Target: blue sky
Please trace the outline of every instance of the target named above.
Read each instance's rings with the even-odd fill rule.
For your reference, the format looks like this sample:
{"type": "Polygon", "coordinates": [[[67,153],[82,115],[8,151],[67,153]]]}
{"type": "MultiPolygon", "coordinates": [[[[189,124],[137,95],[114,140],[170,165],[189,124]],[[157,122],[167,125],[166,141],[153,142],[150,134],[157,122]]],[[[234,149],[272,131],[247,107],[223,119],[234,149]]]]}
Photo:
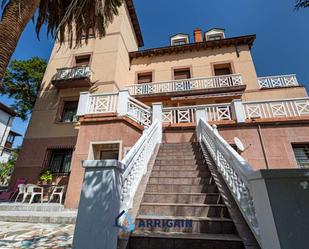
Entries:
{"type": "MultiPolygon", "coordinates": [[[[177,33],[189,33],[192,40],[192,35],[194,28],[199,27],[205,31],[211,28],[216,27],[225,28],[227,37],[251,34],[256,34],[257,38],[252,50],[252,52],[258,76],[264,76],[296,73],[300,83],[306,85],[309,89],[309,45],[309,29],[307,24],[309,20],[309,8],[299,11],[295,11],[293,7],[295,0],[220,0],[193,0],[189,1],[181,0],[157,0],[155,1],[135,0],[135,5],[145,42],[145,48],[164,46],[168,45],[170,36],[177,33]]],[[[47,38],[43,29],[41,36],[41,41],[37,40],[32,23],[29,23],[21,38],[13,57],[15,59],[27,59],[33,56],[37,56],[48,59],[51,51],[53,42],[47,38]]],[[[16,131],[24,134],[28,123],[20,120],[16,118],[13,128],[16,131]]],[[[10,105],[11,101],[4,97],[0,97],[0,101],[10,105]]],[[[18,139],[15,144],[20,144],[23,139],[18,139]]]]}

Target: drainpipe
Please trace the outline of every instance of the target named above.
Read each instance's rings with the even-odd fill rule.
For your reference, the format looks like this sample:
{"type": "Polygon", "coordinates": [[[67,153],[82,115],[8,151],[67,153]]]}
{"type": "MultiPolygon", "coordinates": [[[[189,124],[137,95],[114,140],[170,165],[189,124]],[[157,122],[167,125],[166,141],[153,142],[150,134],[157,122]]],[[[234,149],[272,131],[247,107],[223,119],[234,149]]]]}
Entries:
{"type": "Polygon", "coordinates": [[[266,166],[266,169],[269,169],[269,164],[266,154],[265,146],[262,134],[262,130],[260,125],[258,125],[258,133],[261,145],[264,158],[266,166]]]}

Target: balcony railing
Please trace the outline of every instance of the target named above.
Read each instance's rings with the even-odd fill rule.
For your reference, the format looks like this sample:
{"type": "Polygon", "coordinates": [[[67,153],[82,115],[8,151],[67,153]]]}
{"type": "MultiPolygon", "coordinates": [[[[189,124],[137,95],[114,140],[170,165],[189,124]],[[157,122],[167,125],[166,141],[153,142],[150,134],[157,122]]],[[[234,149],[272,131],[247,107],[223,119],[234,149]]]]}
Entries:
{"type": "Polygon", "coordinates": [[[179,124],[180,123],[196,123],[196,111],[197,109],[202,110],[204,110],[204,115],[206,115],[206,119],[209,121],[213,121],[232,120],[231,113],[231,105],[229,104],[216,104],[214,105],[207,105],[193,106],[175,107],[167,108],[163,108],[162,113],[162,117],[163,123],[179,124]]]}
{"type": "Polygon", "coordinates": [[[149,83],[145,84],[138,84],[130,86],[128,88],[131,95],[140,95],[155,94],[173,92],[179,92],[195,90],[200,90],[212,88],[229,87],[242,85],[243,83],[242,78],[240,74],[235,74],[231,75],[217,76],[212,77],[202,78],[196,78],[170,81],[149,83]]]}
{"type": "Polygon", "coordinates": [[[298,98],[294,99],[287,99],[275,100],[259,101],[245,102],[243,103],[245,110],[245,114],[247,119],[265,118],[277,118],[298,117],[309,116],[309,98],[298,98]]]}
{"type": "Polygon", "coordinates": [[[92,114],[107,113],[111,113],[116,112],[117,102],[118,98],[118,94],[116,93],[114,94],[95,94],[89,95],[88,105],[87,110],[87,114],[92,114]]]}
{"type": "Polygon", "coordinates": [[[57,73],[55,75],[53,79],[53,81],[71,80],[75,79],[90,78],[91,76],[91,69],[87,66],[81,66],[79,67],[65,68],[57,69],[57,73]]]}
{"type": "Polygon", "coordinates": [[[297,80],[296,75],[292,74],[294,75],[271,76],[272,77],[259,77],[258,80],[259,85],[261,89],[266,88],[279,88],[286,87],[299,86],[299,84],[297,80]]]}

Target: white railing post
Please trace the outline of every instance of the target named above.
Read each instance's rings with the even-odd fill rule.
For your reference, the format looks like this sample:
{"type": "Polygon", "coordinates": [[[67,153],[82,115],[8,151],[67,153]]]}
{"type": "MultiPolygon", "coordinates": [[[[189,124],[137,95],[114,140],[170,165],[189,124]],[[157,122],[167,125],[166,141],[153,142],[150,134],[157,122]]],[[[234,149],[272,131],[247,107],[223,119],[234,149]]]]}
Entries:
{"type": "Polygon", "coordinates": [[[156,103],[153,103],[152,106],[152,123],[156,122],[156,119],[159,123],[159,125],[161,128],[160,136],[159,141],[162,142],[162,126],[163,118],[162,103],[160,102],[156,103]]]}
{"type": "Polygon", "coordinates": [[[78,116],[82,116],[86,114],[88,109],[89,97],[89,92],[81,92],[80,95],[79,100],[78,107],[76,115],[78,116]]]}
{"type": "Polygon", "coordinates": [[[129,97],[130,95],[128,90],[121,90],[119,91],[117,107],[117,112],[119,116],[123,116],[127,114],[128,105],[129,97]]]}
{"type": "Polygon", "coordinates": [[[196,110],[196,124],[198,124],[200,119],[203,118],[207,121],[207,117],[205,108],[201,107],[197,107],[196,110]]]}
{"type": "Polygon", "coordinates": [[[231,101],[232,118],[234,120],[238,123],[244,123],[246,119],[246,115],[244,106],[242,102],[242,100],[238,99],[231,101]]]}

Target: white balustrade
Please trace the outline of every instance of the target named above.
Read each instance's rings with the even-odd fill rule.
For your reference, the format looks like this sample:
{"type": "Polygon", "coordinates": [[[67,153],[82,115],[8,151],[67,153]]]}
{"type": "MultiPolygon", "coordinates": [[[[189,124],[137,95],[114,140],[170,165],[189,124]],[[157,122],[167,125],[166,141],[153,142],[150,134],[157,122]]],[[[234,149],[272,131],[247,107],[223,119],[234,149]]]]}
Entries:
{"type": "Polygon", "coordinates": [[[124,172],[121,177],[122,178],[121,195],[121,210],[127,210],[133,207],[133,199],[137,189],[143,176],[147,173],[147,169],[150,159],[154,152],[156,145],[161,142],[162,134],[162,125],[157,119],[143,134],[141,138],[137,142],[130,150],[129,152],[121,162],[126,167],[124,172]]]}
{"type": "Polygon", "coordinates": [[[260,77],[259,76],[258,81],[260,88],[278,88],[285,87],[298,86],[299,84],[298,82],[295,74],[291,75],[274,76],[266,77],[260,77]]]}
{"type": "Polygon", "coordinates": [[[91,68],[90,70],[89,66],[77,66],[79,67],[65,68],[57,69],[57,72],[54,77],[53,80],[65,80],[74,79],[87,78],[91,77],[91,68]]]}
{"type": "Polygon", "coordinates": [[[151,125],[151,120],[152,116],[151,112],[150,107],[149,107],[141,102],[133,98],[129,97],[128,104],[127,115],[129,116],[137,122],[147,127],[151,125]]]}
{"type": "Polygon", "coordinates": [[[114,93],[110,94],[93,94],[89,95],[88,106],[87,114],[109,113],[116,112],[116,107],[117,103],[118,93],[114,93]]]}
{"type": "Polygon", "coordinates": [[[235,74],[231,75],[227,75],[202,78],[197,78],[177,80],[158,82],[143,84],[136,84],[128,87],[131,95],[142,95],[172,92],[177,92],[194,90],[198,90],[212,88],[227,87],[238,86],[243,84],[242,78],[240,74],[235,74]]]}
{"type": "Polygon", "coordinates": [[[279,118],[294,117],[298,117],[309,116],[309,98],[297,98],[293,99],[271,100],[263,101],[259,101],[243,102],[247,119],[268,118],[279,118]]]}
{"type": "Polygon", "coordinates": [[[240,209],[243,215],[258,241],[260,241],[260,234],[253,200],[251,192],[251,187],[248,181],[248,177],[253,171],[252,167],[219,135],[217,130],[209,125],[204,119],[200,119],[197,126],[197,137],[202,147],[206,148],[214,161],[216,166],[226,183],[229,189],[240,209]]]}
{"type": "Polygon", "coordinates": [[[196,110],[199,109],[203,109],[205,110],[206,120],[211,121],[232,120],[231,115],[231,109],[230,104],[218,104],[220,105],[214,104],[216,105],[205,105],[189,106],[179,107],[163,108],[163,123],[169,123],[173,124],[182,123],[196,123],[196,110]]]}

